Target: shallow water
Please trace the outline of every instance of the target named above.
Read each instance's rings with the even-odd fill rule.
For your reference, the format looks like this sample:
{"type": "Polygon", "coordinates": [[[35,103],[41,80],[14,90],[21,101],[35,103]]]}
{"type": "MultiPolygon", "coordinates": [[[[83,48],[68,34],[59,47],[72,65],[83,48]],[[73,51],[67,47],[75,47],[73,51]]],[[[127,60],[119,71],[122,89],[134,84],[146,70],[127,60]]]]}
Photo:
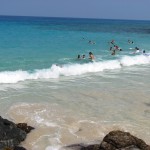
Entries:
{"type": "Polygon", "coordinates": [[[149,82],[149,66],[142,66],[144,67],[126,68],[100,73],[94,75],[87,75],[80,77],[76,77],[64,78],[59,80],[33,81],[21,82],[6,89],[0,92],[3,99],[1,105],[2,106],[1,110],[2,114],[17,123],[20,122],[26,122],[30,125],[35,127],[36,129],[29,134],[23,145],[29,149],[38,149],[36,150],[45,149],[52,149],[71,144],[78,143],[96,143],[101,141],[102,139],[109,131],[118,129],[131,132],[134,135],[145,140],[149,145],[150,129],[150,124],[149,120],[150,116],[150,105],[149,101],[150,91],[150,85],[145,83],[149,82]],[[139,69],[141,72],[146,69],[144,76],[140,74],[139,69]],[[48,146],[52,146],[52,148],[48,148],[48,146]],[[7,96],[4,96],[7,92],[7,96]]]}

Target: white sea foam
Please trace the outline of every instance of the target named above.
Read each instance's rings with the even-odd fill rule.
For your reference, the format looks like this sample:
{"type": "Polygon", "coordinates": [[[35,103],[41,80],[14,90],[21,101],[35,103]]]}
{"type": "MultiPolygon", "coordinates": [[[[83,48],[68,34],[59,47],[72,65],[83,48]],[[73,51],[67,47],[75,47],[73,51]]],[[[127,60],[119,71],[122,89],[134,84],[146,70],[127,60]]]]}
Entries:
{"type": "Polygon", "coordinates": [[[150,63],[150,57],[149,56],[139,55],[137,56],[132,57],[128,56],[124,56],[121,60],[122,61],[120,61],[122,65],[123,63],[123,66],[128,66],[137,65],[146,64],[150,63]]]}
{"type": "Polygon", "coordinates": [[[74,76],[78,75],[87,74],[85,73],[99,72],[106,70],[109,70],[118,69],[124,66],[128,66],[137,65],[146,64],[150,63],[150,56],[139,55],[137,56],[125,56],[120,59],[116,60],[103,61],[87,63],[85,64],[72,64],[60,66],[55,64],[50,67],[52,68],[47,69],[35,70],[35,71],[31,73],[31,72],[19,70],[15,71],[8,71],[0,72],[0,83],[16,83],[20,81],[30,80],[43,79],[59,78],[61,76],[70,76],[74,75],[74,76]]]}

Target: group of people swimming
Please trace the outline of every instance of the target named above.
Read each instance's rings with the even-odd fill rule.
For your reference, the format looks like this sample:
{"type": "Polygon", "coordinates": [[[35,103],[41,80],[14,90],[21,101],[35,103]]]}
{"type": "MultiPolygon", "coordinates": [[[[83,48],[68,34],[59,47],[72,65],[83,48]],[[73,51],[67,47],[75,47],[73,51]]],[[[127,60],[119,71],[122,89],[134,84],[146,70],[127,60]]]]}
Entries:
{"type": "MultiPolygon", "coordinates": [[[[112,41],[108,42],[110,46],[109,50],[111,51],[111,55],[115,55],[117,51],[123,51],[121,47],[120,47],[116,44],[115,40],[110,40],[112,41]]],[[[129,48],[134,50],[135,51],[131,54],[139,53],[137,52],[142,52],[144,54],[147,52],[145,50],[141,50],[137,47],[133,48],[129,48]]],[[[95,59],[94,54],[91,52],[89,52],[89,56],[88,59],[93,60],[95,59]]],[[[78,54],[77,59],[85,59],[86,58],[85,54],[82,55],[78,54]]],[[[133,44],[135,43],[131,40],[126,41],[129,43],[127,44],[133,44]]],[[[90,40],[88,43],[91,44],[97,44],[95,42],[90,40]]]]}
{"type": "MultiPolygon", "coordinates": [[[[94,60],[95,59],[93,53],[91,52],[89,52],[89,58],[90,60],[94,60]]],[[[78,54],[77,59],[85,59],[86,58],[84,53],[83,55],[78,54]]]]}
{"type": "MultiPolygon", "coordinates": [[[[108,50],[112,51],[111,55],[115,55],[116,53],[116,51],[122,51],[122,50],[119,46],[115,44],[115,40],[113,40],[109,42],[110,46],[110,49],[108,50]]],[[[129,48],[134,50],[132,54],[135,54],[141,52],[144,54],[146,51],[144,50],[139,50],[141,49],[136,46],[135,48],[129,48]]],[[[134,44],[135,43],[131,40],[128,40],[129,45],[130,44],[134,44]]]]}
{"type": "Polygon", "coordinates": [[[113,39],[110,43],[109,41],[110,45],[110,49],[108,50],[112,51],[111,55],[115,55],[116,53],[116,51],[122,51],[122,49],[117,45],[116,45],[114,40],[113,39]]]}

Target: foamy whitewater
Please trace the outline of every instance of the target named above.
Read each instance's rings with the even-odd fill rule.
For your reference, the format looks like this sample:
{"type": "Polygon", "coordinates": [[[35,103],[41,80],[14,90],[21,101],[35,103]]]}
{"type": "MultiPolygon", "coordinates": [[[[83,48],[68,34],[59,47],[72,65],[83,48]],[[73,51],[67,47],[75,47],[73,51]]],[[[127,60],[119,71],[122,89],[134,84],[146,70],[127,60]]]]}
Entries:
{"type": "Polygon", "coordinates": [[[66,145],[81,143],[89,144],[94,143],[100,143],[104,136],[110,131],[118,129],[129,132],[150,144],[150,98],[150,80],[149,76],[150,72],[150,46],[149,42],[150,36],[149,31],[150,21],[107,20],[101,19],[77,19],[57,18],[23,17],[18,17],[0,16],[0,110],[1,116],[18,123],[23,121],[36,128],[26,138],[22,145],[29,150],[64,150],[66,145]],[[116,55],[111,55],[110,46],[113,46],[110,43],[114,38],[115,44],[122,48],[122,51],[116,51],[116,55]],[[89,52],[93,53],[95,57],[94,61],[89,60],[89,52]],[[85,59],[77,59],[77,56],[85,54],[85,59]],[[141,50],[136,54],[135,47],[137,47],[141,50]],[[128,40],[131,40],[135,43],[129,43],[128,40]],[[142,53],[144,49],[147,53],[142,53]]]}
{"type": "Polygon", "coordinates": [[[90,73],[99,72],[103,71],[108,70],[118,69],[127,66],[140,65],[145,64],[149,64],[150,62],[150,56],[141,55],[139,56],[135,56],[129,57],[131,56],[125,56],[119,60],[112,60],[97,62],[88,63],[84,64],[71,64],[60,66],[54,64],[48,69],[35,70],[31,73],[27,71],[18,70],[16,71],[4,71],[0,73],[0,83],[16,83],[20,81],[30,80],[45,79],[59,78],[62,76],[75,76],[90,73]]]}

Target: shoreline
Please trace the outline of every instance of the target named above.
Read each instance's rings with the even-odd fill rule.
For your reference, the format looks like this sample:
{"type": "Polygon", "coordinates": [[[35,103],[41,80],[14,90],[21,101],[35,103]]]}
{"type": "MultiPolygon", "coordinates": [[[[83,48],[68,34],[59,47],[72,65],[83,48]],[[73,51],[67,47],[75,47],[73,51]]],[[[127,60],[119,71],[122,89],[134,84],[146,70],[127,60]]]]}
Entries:
{"type": "MultiPolygon", "coordinates": [[[[150,150],[150,146],[148,145],[142,140],[132,135],[128,132],[126,132],[118,130],[115,130],[108,133],[99,144],[88,144],[88,145],[80,143],[61,147],[60,147],[56,149],[71,150],[71,149],[78,150],[116,150],[118,149],[131,150],[135,148],[139,148],[141,150],[150,150]]],[[[30,133],[32,129],[37,130],[33,127],[29,126],[28,127],[26,123],[20,123],[16,124],[6,119],[0,118],[0,126],[1,132],[0,134],[4,134],[6,136],[0,137],[0,147],[1,149],[20,150],[25,150],[27,149],[23,147],[19,147],[20,142],[25,140],[26,138],[26,134],[30,133]],[[8,141],[11,140],[11,142],[8,141]]],[[[53,148],[50,146],[49,148],[49,145],[46,149],[53,148]]]]}

